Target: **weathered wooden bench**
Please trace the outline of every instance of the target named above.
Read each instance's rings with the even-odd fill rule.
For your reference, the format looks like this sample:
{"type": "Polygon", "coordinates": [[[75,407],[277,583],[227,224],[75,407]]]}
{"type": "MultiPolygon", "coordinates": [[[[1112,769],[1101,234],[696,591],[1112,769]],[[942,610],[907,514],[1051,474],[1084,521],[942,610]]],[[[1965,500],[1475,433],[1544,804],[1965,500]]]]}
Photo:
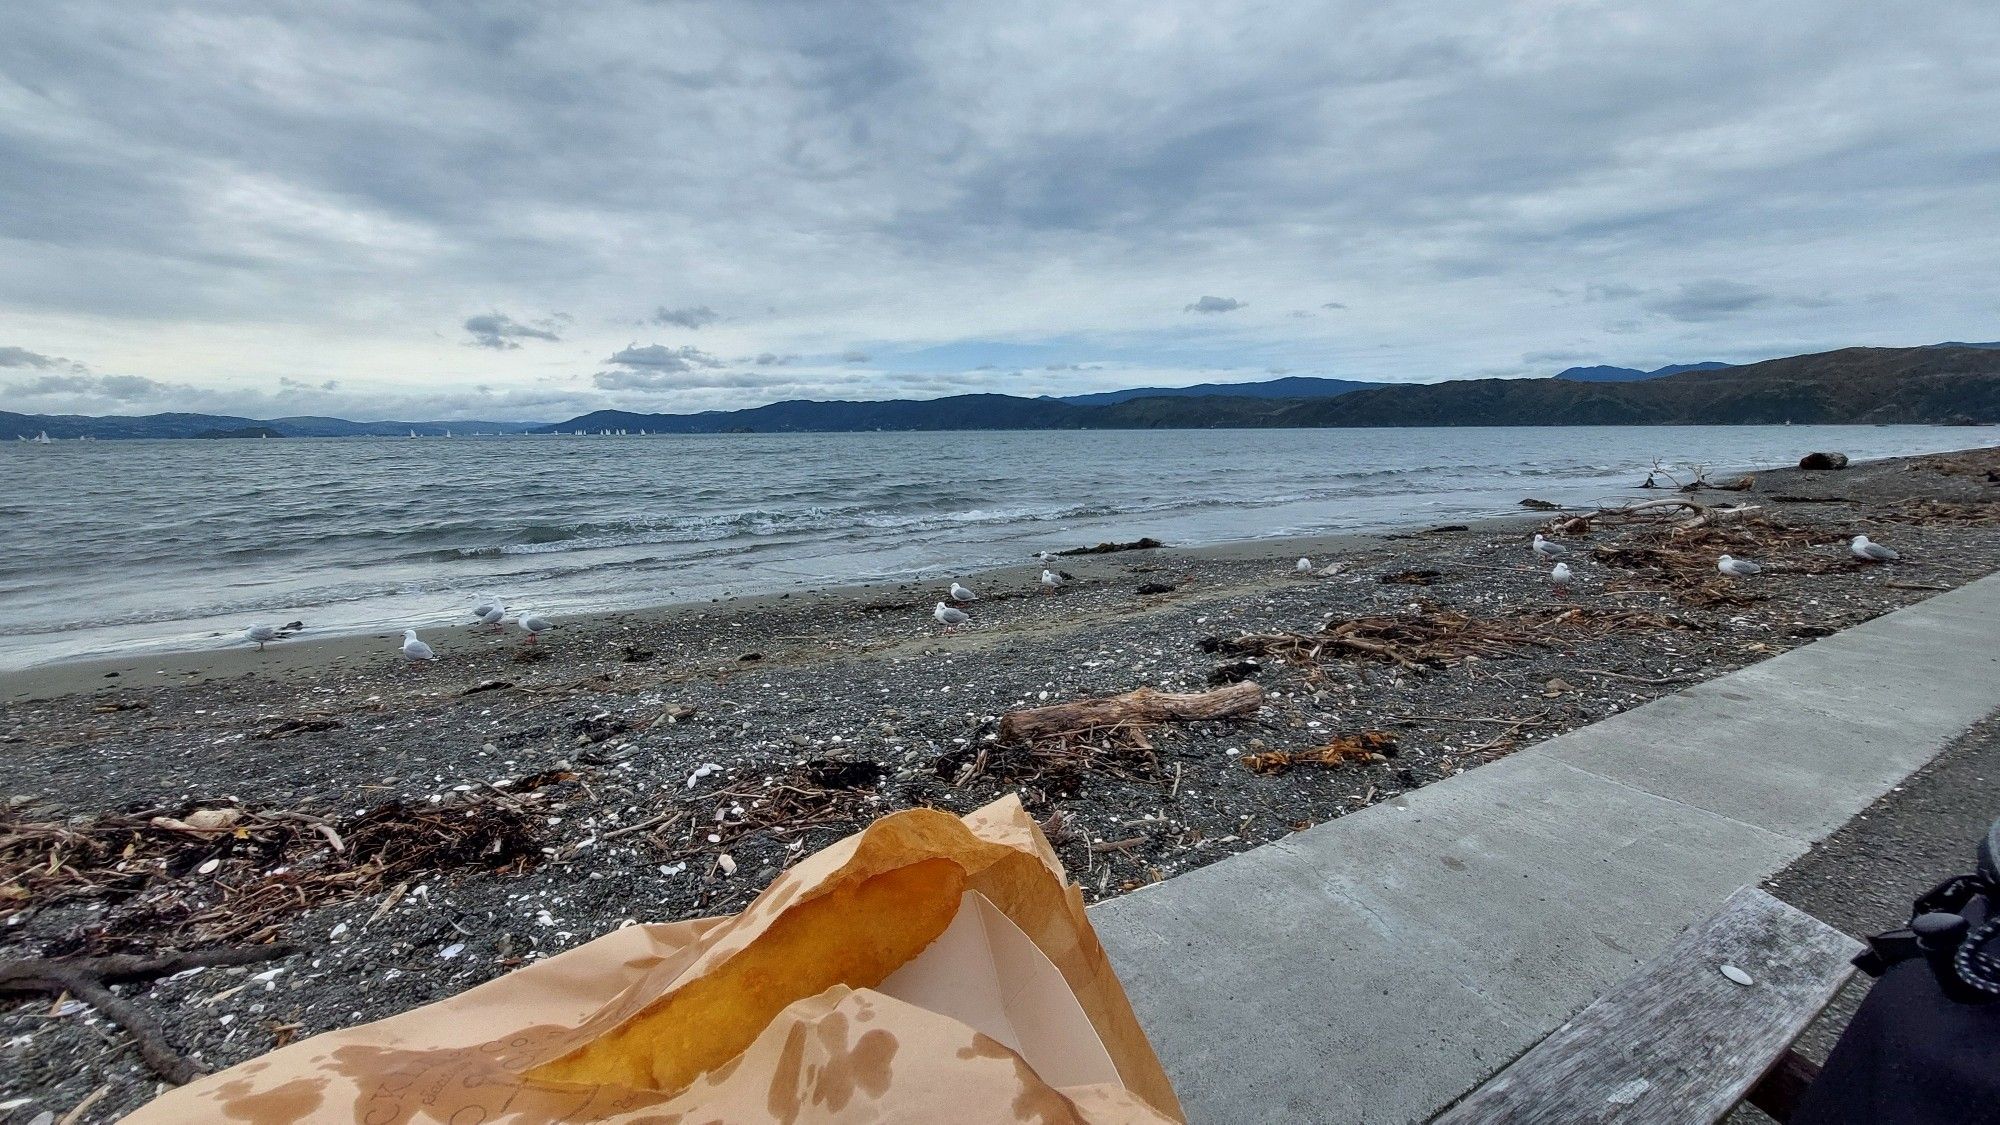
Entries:
{"type": "Polygon", "coordinates": [[[1434,1120],[1439,1125],[1506,1122],[1688,1125],[1719,1120],[1745,1099],[1784,1121],[1814,1069],[1789,1051],[1792,1043],[1851,975],[1850,959],[1862,948],[1854,939],[1751,886],[1736,891],[1712,917],[1684,932],[1670,947],[1434,1120]]]}

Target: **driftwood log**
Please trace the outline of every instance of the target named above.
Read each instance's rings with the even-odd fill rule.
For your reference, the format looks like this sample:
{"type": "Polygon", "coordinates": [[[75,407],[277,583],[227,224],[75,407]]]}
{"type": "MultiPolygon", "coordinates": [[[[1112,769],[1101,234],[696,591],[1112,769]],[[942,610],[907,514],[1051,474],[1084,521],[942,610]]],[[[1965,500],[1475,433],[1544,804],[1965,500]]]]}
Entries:
{"type": "Polygon", "coordinates": [[[1255,682],[1243,682],[1200,693],[1175,694],[1144,688],[1127,693],[1011,712],[1001,717],[999,740],[1004,743],[1031,742],[1101,728],[1172,721],[1196,721],[1224,718],[1253,712],[1261,706],[1263,689],[1255,682]]]}
{"type": "Polygon", "coordinates": [[[179,1086],[201,1075],[199,1069],[171,1046],[158,1022],[130,1000],[111,991],[109,985],[152,980],[197,967],[240,966],[279,959],[298,952],[296,948],[277,944],[168,954],[155,957],[122,955],[82,958],[33,958],[0,960],[0,996],[27,994],[68,995],[93,1007],[132,1036],[142,1059],[162,1078],[179,1086]]]}

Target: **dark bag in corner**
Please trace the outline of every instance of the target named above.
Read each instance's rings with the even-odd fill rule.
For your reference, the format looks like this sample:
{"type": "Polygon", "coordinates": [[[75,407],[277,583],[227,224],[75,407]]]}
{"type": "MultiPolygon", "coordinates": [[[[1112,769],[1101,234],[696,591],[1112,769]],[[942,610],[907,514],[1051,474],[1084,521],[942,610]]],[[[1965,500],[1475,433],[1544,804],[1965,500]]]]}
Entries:
{"type": "Polygon", "coordinates": [[[1917,900],[1908,927],[1870,939],[1870,950],[1855,960],[1858,967],[1879,977],[1790,1119],[1796,1125],[2000,1125],[2000,822],[1996,822],[1981,843],[1977,873],[1948,880],[1917,900]]]}

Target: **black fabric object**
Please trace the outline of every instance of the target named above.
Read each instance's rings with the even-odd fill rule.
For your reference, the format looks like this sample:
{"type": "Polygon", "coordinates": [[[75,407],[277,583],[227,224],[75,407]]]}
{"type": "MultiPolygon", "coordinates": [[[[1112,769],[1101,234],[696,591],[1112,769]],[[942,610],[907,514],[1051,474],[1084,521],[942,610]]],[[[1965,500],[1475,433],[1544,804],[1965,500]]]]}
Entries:
{"type": "MultiPolygon", "coordinates": [[[[2000,1002],[1963,1003],[1949,996],[1932,962],[1919,953],[1891,963],[1870,991],[1791,1118],[1792,1125],[2000,1125],[2000,1002]]],[[[1960,911],[1975,930],[1991,916],[1996,906],[1990,897],[1978,894],[1960,911]]]]}

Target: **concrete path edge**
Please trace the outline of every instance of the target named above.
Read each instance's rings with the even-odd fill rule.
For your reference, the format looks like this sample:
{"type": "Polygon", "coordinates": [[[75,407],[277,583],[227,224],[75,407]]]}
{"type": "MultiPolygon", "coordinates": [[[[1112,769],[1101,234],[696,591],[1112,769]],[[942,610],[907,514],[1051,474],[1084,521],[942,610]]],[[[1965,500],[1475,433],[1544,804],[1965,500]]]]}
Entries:
{"type": "Polygon", "coordinates": [[[1772,875],[1922,766],[1975,722],[2000,709],[2000,575],[1995,575],[1543,743],[1493,763],[1092,908],[1091,917],[1194,1122],[1424,1121],[1526,1050],[1742,886],[1772,875]]]}

